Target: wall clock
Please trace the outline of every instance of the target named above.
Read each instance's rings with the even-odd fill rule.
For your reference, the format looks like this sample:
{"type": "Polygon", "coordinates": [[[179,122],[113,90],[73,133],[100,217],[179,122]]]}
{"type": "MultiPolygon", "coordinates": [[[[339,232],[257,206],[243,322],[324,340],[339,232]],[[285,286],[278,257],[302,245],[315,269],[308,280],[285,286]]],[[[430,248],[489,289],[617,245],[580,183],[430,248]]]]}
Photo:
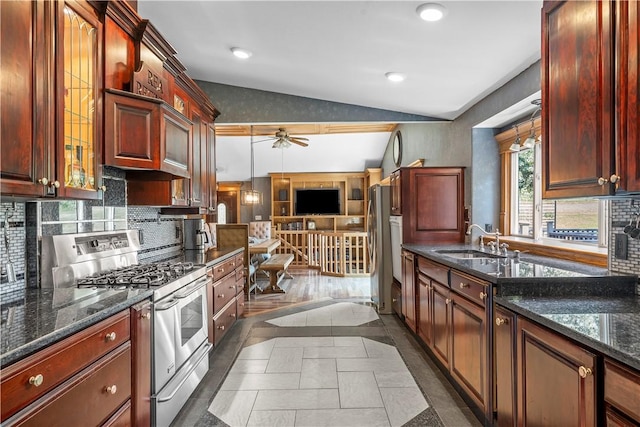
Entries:
{"type": "Polygon", "coordinates": [[[397,131],[394,136],[392,149],[393,151],[393,160],[396,167],[399,167],[401,163],[402,159],[402,137],[400,131],[397,131]]]}

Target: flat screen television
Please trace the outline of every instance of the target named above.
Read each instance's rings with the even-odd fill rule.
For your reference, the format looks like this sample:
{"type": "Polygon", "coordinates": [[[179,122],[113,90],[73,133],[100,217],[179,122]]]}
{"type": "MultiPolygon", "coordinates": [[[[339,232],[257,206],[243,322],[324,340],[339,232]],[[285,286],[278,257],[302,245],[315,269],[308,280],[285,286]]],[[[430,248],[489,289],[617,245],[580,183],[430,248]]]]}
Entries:
{"type": "Polygon", "coordinates": [[[321,189],[297,189],[295,193],[295,215],[314,215],[318,214],[329,215],[340,215],[340,194],[339,189],[333,188],[321,189]]]}

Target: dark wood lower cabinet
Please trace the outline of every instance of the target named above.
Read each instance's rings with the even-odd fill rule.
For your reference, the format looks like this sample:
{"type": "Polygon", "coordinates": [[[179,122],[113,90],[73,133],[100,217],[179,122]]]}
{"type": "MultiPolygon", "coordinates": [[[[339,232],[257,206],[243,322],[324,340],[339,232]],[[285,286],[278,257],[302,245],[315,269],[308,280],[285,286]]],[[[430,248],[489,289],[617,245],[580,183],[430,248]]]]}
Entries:
{"type": "Polygon", "coordinates": [[[449,369],[452,376],[479,408],[484,412],[489,391],[487,380],[487,342],[485,309],[452,292],[450,300],[451,320],[451,331],[450,335],[451,349],[449,361],[449,369]]]}
{"type": "Polygon", "coordinates": [[[419,336],[427,346],[432,347],[433,343],[433,335],[432,318],[433,314],[432,303],[432,291],[431,280],[427,277],[421,274],[417,274],[418,290],[418,297],[417,332],[419,336]]]}
{"type": "Polygon", "coordinates": [[[518,371],[518,426],[595,426],[598,419],[596,401],[596,383],[594,375],[596,364],[596,355],[588,351],[559,335],[522,318],[517,320],[518,371]]]}
{"type": "Polygon", "coordinates": [[[415,272],[414,255],[407,251],[402,251],[402,276],[403,280],[402,287],[402,295],[403,299],[402,310],[406,325],[414,332],[416,332],[416,305],[415,272]]]}
{"type": "Polygon", "coordinates": [[[450,324],[449,305],[451,301],[449,288],[434,281],[432,281],[433,301],[433,345],[432,347],[433,353],[445,367],[449,365],[449,350],[450,324]]]}
{"type": "Polygon", "coordinates": [[[516,424],[516,408],[517,398],[515,369],[516,371],[516,360],[515,333],[516,319],[513,313],[496,306],[494,312],[494,374],[495,392],[494,409],[496,413],[496,422],[498,427],[514,427],[516,424]]]}
{"type": "MultiPolygon", "coordinates": [[[[151,323],[152,309],[150,301],[145,301],[130,308],[132,352],[132,380],[131,389],[130,422],[137,427],[151,426],[151,408],[150,404],[151,396],[151,370],[150,366],[151,356],[151,323]]],[[[118,419],[122,420],[127,417],[121,414],[118,419]]],[[[112,425],[121,425],[119,421],[112,425]]]]}

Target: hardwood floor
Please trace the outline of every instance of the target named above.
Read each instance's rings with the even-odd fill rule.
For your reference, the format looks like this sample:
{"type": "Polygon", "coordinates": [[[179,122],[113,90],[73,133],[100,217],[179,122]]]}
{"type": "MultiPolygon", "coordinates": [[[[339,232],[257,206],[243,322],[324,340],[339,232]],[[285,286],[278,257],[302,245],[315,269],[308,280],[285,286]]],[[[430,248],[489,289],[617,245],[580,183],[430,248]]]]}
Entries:
{"type": "MultiPolygon", "coordinates": [[[[285,294],[263,294],[251,295],[245,306],[244,316],[249,317],[286,307],[290,307],[330,299],[370,299],[370,276],[360,277],[337,277],[321,275],[318,270],[310,269],[293,268],[288,271],[294,279],[285,279],[280,283],[280,287],[285,290],[285,294]]],[[[263,287],[268,284],[268,278],[258,272],[257,278],[259,286],[263,287]]]]}

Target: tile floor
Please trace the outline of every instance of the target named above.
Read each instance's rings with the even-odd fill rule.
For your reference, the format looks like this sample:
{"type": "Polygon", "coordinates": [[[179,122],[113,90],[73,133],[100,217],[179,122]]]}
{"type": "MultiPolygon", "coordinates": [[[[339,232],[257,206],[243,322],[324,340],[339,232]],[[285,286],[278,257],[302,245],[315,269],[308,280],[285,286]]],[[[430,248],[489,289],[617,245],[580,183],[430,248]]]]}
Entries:
{"type": "Polygon", "coordinates": [[[284,310],[240,320],[211,355],[211,370],[174,421],[173,426],[428,426],[476,426],[480,424],[459,396],[447,382],[395,315],[379,315],[362,300],[340,301],[332,300],[284,310]]]}

